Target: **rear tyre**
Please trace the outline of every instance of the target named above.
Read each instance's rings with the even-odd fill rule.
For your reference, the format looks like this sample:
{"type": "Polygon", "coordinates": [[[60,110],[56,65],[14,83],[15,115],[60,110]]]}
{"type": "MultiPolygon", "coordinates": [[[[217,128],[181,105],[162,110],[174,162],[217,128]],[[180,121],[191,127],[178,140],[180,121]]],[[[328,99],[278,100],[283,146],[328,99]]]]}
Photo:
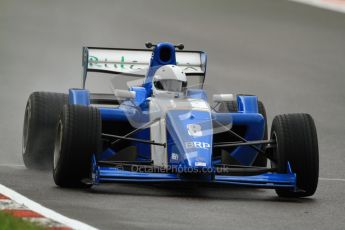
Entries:
{"type": "Polygon", "coordinates": [[[55,141],[53,178],[54,177],[55,184],[61,187],[73,187],[78,188],[90,186],[82,183],[83,179],[90,178],[91,174],[91,162],[92,154],[95,154],[99,152],[101,148],[101,119],[99,110],[97,108],[77,105],[67,105],[63,108],[58,125],[55,141]]]}
{"type": "Polygon", "coordinates": [[[291,190],[281,189],[275,189],[279,197],[304,197],[313,195],[316,190],[318,182],[319,166],[318,143],[316,130],[314,122],[312,118],[309,114],[286,114],[276,116],[273,121],[271,131],[271,138],[276,140],[276,148],[272,149],[275,162],[272,162],[272,166],[277,168],[279,173],[286,173],[288,162],[290,163],[293,172],[296,173],[298,191],[296,192],[291,190]]]}
{"type": "Polygon", "coordinates": [[[24,119],[22,145],[22,155],[25,166],[30,169],[51,169],[52,165],[54,145],[54,140],[57,121],[62,109],[63,105],[68,103],[68,95],[60,93],[42,92],[33,92],[30,96],[27,102],[24,119]]]}
{"type": "MultiPolygon", "coordinates": [[[[235,101],[231,101],[229,102],[221,103],[219,107],[219,112],[236,112],[238,111],[237,102],[235,101]]],[[[264,131],[264,135],[263,139],[266,140],[268,136],[267,123],[267,118],[266,111],[264,105],[261,101],[258,101],[258,111],[264,118],[265,124],[264,131]]],[[[267,165],[267,157],[259,153],[258,154],[253,164],[253,166],[260,167],[266,167],[267,165]]],[[[262,146],[262,150],[265,150],[264,146],[262,146]]]]}

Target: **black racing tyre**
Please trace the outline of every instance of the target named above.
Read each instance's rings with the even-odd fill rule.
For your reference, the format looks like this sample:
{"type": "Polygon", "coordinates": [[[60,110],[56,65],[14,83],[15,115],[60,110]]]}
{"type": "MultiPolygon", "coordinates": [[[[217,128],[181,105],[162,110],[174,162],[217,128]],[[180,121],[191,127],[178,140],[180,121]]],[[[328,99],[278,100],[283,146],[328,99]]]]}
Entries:
{"type": "Polygon", "coordinates": [[[62,110],[63,105],[68,103],[68,95],[60,93],[44,92],[35,92],[30,95],[26,105],[23,128],[22,149],[22,155],[25,166],[30,169],[51,169],[53,160],[54,142],[56,126],[59,116],[62,110]]]}
{"type": "Polygon", "coordinates": [[[72,187],[76,188],[89,187],[82,182],[83,179],[89,179],[91,175],[91,162],[92,154],[96,154],[100,152],[102,143],[101,138],[101,118],[99,110],[95,107],[76,105],[65,105],[62,112],[58,123],[55,141],[53,175],[56,185],[63,187],[72,187]]]}
{"type": "MultiPolygon", "coordinates": [[[[236,112],[238,111],[237,102],[235,101],[231,101],[229,102],[224,102],[220,104],[218,111],[221,112],[236,112]]],[[[266,111],[264,105],[261,101],[258,101],[258,112],[264,117],[265,123],[264,131],[264,135],[263,139],[266,140],[268,136],[267,123],[267,118],[266,111]]],[[[266,167],[267,165],[267,157],[259,153],[253,164],[253,166],[262,167],[266,167]]],[[[264,146],[262,146],[262,150],[264,150],[264,146]]]]}
{"type": "Polygon", "coordinates": [[[277,168],[279,173],[286,173],[288,162],[290,163],[293,173],[296,173],[298,191],[295,191],[283,189],[275,189],[279,197],[304,197],[313,195],[317,189],[319,170],[319,159],[317,133],[314,122],[312,118],[309,114],[285,114],[276,116],[273,121],[271,131],[271,138],[276,141],[276,148],[272,149],[272,153],[274,161],[272,161],[272,167],[277,168]]]}

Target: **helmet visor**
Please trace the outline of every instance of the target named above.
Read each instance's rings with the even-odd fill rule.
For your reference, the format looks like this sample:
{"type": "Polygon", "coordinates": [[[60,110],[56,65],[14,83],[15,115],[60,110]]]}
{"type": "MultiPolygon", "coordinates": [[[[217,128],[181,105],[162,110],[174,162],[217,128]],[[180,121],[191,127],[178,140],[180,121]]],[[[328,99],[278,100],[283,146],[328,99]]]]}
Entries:
{"type": "Polygon", "coordinates": [[[183,83],[182,81],[167,79],[166,80],[162,79],[164,80],[155,81],[154,84],[157,89],[160,90],[175,92],[182,92],[183,88],[183,83]]]}

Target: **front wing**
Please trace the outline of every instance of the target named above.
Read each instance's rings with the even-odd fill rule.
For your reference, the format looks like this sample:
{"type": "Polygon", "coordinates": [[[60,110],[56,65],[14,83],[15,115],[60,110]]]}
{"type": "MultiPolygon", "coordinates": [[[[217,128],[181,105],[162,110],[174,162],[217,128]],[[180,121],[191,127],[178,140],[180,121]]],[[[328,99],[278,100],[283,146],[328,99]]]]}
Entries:
{"type": "Polygon", "coordinates": [[[288,172],[284,174],[280,173],[265,173],[257,175],[247,176],[240,176],[218,175],[211,174],[207,176],[196,178],[191,178],[181,174],[173,173],[163,173],[137,172],[120,169],[116,167],[108,167],[98,166],[94,160],[93,169],[92,184],[96,184],[104,182],[150,182],[154,183],[163,182],[186,182],[188,183],[197,182],[213,184],[226,184],[244,186],[248,186],[264,188],[283,188],[295,190],[297,189],[296,184],[296,174],[292,172],[290,165],[288,163],[288,172]]]}

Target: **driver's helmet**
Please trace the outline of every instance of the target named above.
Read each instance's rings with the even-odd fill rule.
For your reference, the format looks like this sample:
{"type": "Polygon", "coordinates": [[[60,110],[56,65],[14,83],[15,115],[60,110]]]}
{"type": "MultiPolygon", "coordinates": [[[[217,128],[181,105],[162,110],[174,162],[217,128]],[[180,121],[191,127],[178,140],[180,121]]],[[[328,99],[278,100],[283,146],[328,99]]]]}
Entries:
{"type": "Polygon", "coordinates": [[[165,94],[179,96],[184,93],[185,90],[187,86],[187,82],[186,75],[183,70],[179,67],[175,65],[166,65],[157,69],[153,78],[153,95],[161,95],[165,94]]]}

